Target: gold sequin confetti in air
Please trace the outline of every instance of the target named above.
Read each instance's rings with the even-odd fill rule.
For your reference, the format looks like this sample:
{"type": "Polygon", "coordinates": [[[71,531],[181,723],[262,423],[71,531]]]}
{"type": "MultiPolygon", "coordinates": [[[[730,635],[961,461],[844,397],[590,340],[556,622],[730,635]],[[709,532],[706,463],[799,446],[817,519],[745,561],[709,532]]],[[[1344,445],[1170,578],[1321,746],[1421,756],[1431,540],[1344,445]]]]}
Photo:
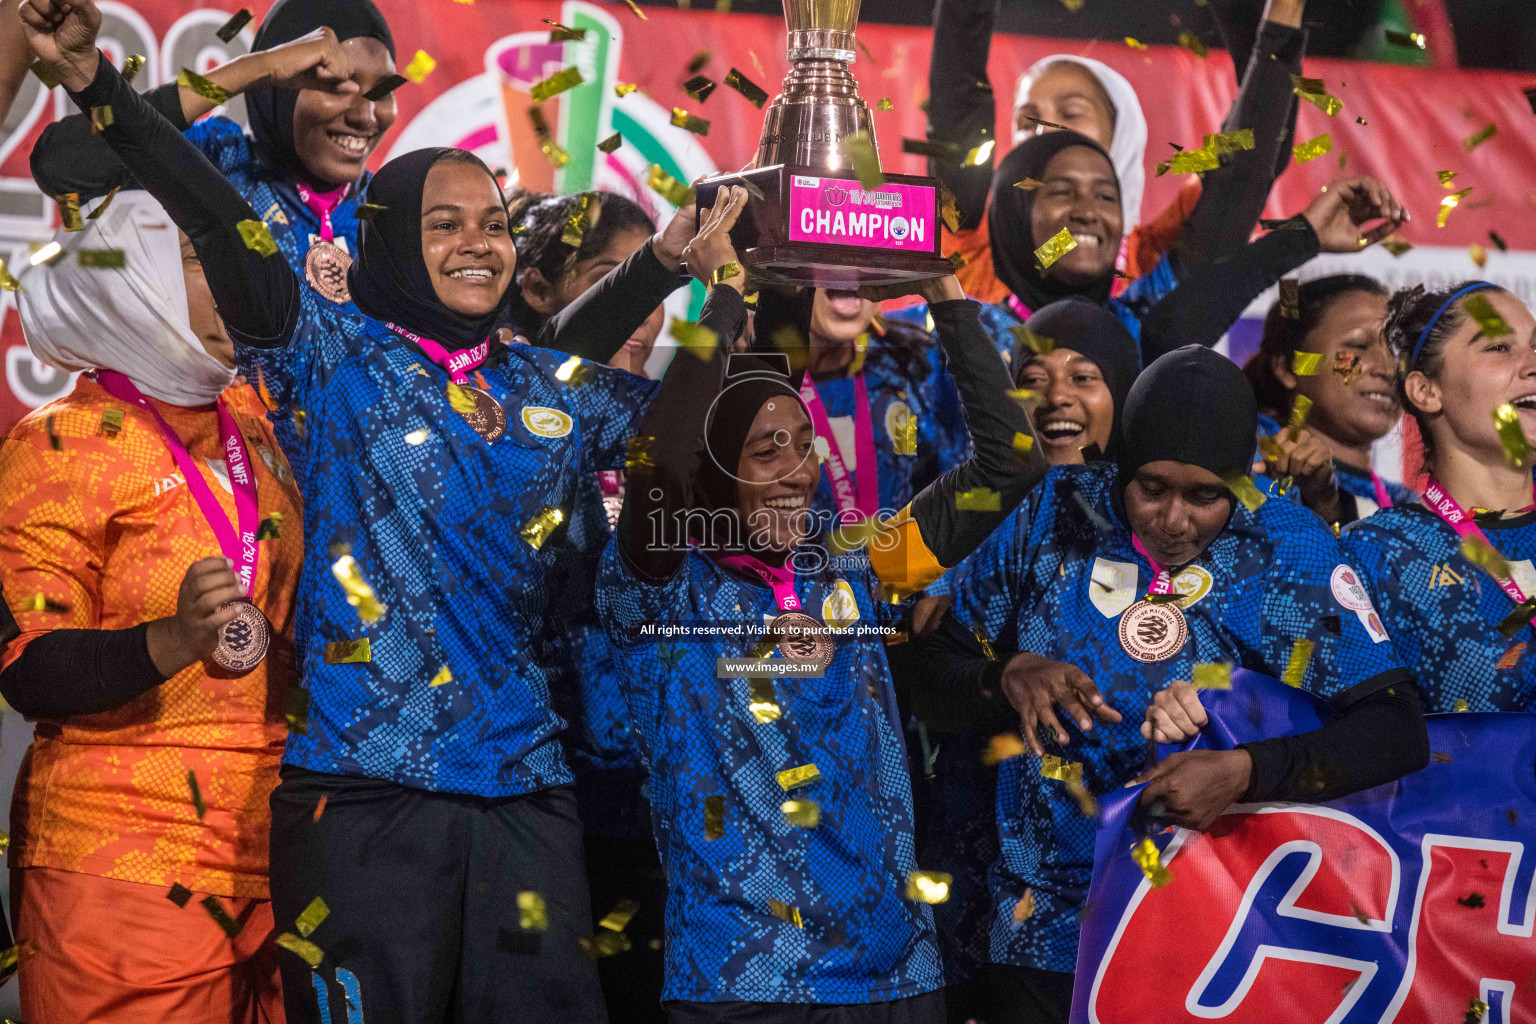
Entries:
{"type": "Polygon", "coordinates": [[[584,79],[579,68],[571,65],[530,86],[530,96],[535,103],[542,103],[556,95],[582,84],[584,79]]]}
{"type": "Polygon", "coordinates": [[[551,534],[564,520],[564,514],[561,509],[547,506],[529,520],[519,532],[519,536],[535,550],[539,550],[551,534]]]}
{"type": "Polygon", "coordinates": [[[1017,325],[1007,328],[1015,340],[1024,345],[1037,356],[1045,356],[1054,351],[1055,343],[1053,339],[1036,333],[1024,325],[1017,325]]]}
{"type": "Polygon", "coordinates": [[[43,61],[39,60],[30,65],[30,70],[43,84],[48,90],[58,86],[59,81],[51,69],[43,61]]]}
{"type": "Polygon", "coordinates": [[[732,66],[723,83],[739,93],[756,107],[761,110],[769,98],[769,94],[736,68],[732,66]]]}
{"type": "Polygon", "coordinates": [[[1192,53],[1197,57],[1203,60],[1208,54],[1208,49],[1201,39],[1194,33],[1187,31],[1182,31],[1178,38],[1178,45],[1192,53]]]}
{"type": "Polygon", "coordinates": [[[200,902],[206,911],[220,927],[230,939],[237,937],[243,929],[244,925],[230,916],[228,912],[216,895],[208,895],[200,902]]]}
{"type": "Polygon", "coordinates": [[[1036,901],[1032,887],[1025,890],[1024,895],[1016,902],[1012,915],[1013,928],[1019,927],[1032,917],[1036,909],[1036,901]]]}
{"type": "Polygon", "coordinates": [[[716,82],[704,75],[696,75],[683,84],[683,91],[698,103],[706,102],[718,86],[716,82]]]}
{"type": "Polygon", "coordinates": [[[876,189],[883,185],[885,180],[873,142],[867,134],[861,132],[846,137],[843,141],[843,151],[863,189],[868,190],[876,189]]]}
{"type": "Polygon", "coordinates": [[[451,670],[447,665],[443,665],[429,682],[429,686],[436,687],[452,682],[453,678],[451,670]]]}
{"type": "Polygon", "coordinates": [[[330,913],[329,909],[323,898],[316,896],[296,920],[295,927],[300,936],[307,938],[323,923],[330,913]]]}
{"type": "Polygon", "coordinates": [[[1258,490],[1252,477],[1248,474],[1232,473],[1223,476],[1223,481],[1246,509],[1251,512],[1255,511],[1264,504],[1267,499],[1265,495],[1258,490]]]}
{"type": "Polygon", "coordinates": [[[246,246],[265,258],[274,255],[278,252],[278,248],[267,226],[263,221],[252,219],[238,221],[237,228],[246,246]]]}
{"type": "Polygon", "coordinates": [[[192,804],[196,814],[200,820],[204,818],[207,810],[205,802],[200,790],[195,771],[188,769],[187,780],[192,804]]]}
{"type": "Polygon", "coordinates": [[[417,50],[411,60],[401,73],[412,82],[419,84],[438,66],[436,60],[423,50],[417,50]]]}
{"type": "Polygon", "coordinates": [[[1294,643],[1282,676],[1282,682],[1294,688],[1300,688],[1304,682],[1305,676],[1315,649],[1315,642],[1301,638],[1294,643]]]}
{"type": "MultiPolygon", "coordinates": [[[[285,690],[283,696],[283,712],[290,731],[303,735],[308,733],[309,690],[300,686],[294,685],[285,690]]],[[[330,645],[326,647],[328,654],[330,645]]]]}
{"type": "Polygon", "coordinates": [[[324,650],[324,659],[326,664],[347,664],[371,662],[371,641],[367,638],[326,642],[324,650]]]}
{"type": "Polygon", "coordinates": [[[1026,748],[1020,736],[1015,733],[1003,733],[992,737],[982,755],[982,764],[989,766],[995,765],[1005,760],[1024,755],[1026,748]]]}
{"type": "Polygon", "coordinates": [[[123,269],[126,265],[126,254],[123,250],[111,249],[80,249],[76,254],[78,263],[84,267],[96,269],[123,269]]]}
{"type": "Polygon", "coordinates": [[[782,803],[781,809],[790,824],[802,828],[817,828],[819,821],[819,806],[815,801],[807,800],[787,800],[782,803]]]}
{"type": "Polygon", "coordinates": [[[717,350],[719,342],[718,334],[709,327],[689,321],[674,319],[669,328],[669,335],[694,356],[707,361],[711,359],[717,350]]]}
{"type": "Polygon", "coordinates": [[[782,711],[778,703],[772,679],[763,677],[754,677],[749,680],[750,701],[749,709],[757,722],[764,724],[774,722],[781,717],[782,711]]]}
{"type": "Polygon", "coordinates": [[[1383,240],[1380,244],[1385,249],[1395,258],[1400,257],[1414,247],[1400,236],[1394,234],[1383,240]]]}
{"type": "Polygon", "coordinates": [[[888,97],[882,97],[878,102],[876,108],[877,112],[890,112],[894,110],[894,102],[888,97]]]}
{"type": "Polygon", "coordinates": [[[905,894],[906,900],[932,905],[941,904],[949,900],[953,879],[952,875],[945,872],[914,870],[907,875],[905,894]]]}
{"type": "Polygon", "coordinates": [[[1146,50],[1149,46],[1132,37],[1126,36],[1124,39],[1125,44],[1132,49],[1141,50],[1146,50]]]}
{"type": "Polygon", "coordinates": [[[1497,134],[1497,124],[1490,123],[1484,126],[1463,142],[1464,150],[1470,152],[1497,134]]]}
{"type": "Polygon", "coordinates": [[[619,900],[609,912],[598,922],[598,927],[613,932],[623,932],[638,912],[641,906],[639,902],[628,898],[619,900]]]}
{"type": "Polygon", "coordinates": [[[568,41],[580,41],[586,38],[586,29],[573,28],[548,19],[542,19],[544,24],[551,26],[550,43],[558,43],[568,41]]]}
{"type": "Polygon", "coordinates": [[[1293,147],[1293,155],[1297,163],[1304,163],[1330,152],[1332,147],[1332,141],[1329,133],[1324,133],[1293,147]]]}
{"type": "Polygon", "coordinates": [[[958,491],[955,496],[955,507],[960,511],[1001,512],[1001,495],[997,491],[982,487],[963,491],[958,491]]]}
{"type": "Polygon", "coordinates": [[[1292,372],[1298,376],[1311,376],[1317,374],[1321,358],[1321,353],[1293,351],[1292,372]]]}
{"type": "Polygon", "coordinates": [[[1159,850],[1150,838],[1143,838],[1131,851],[1131,855],[1153,888],[1159,888],[1168,884],[1170,877],[1167,867],[1162,863],[1159,850]]]}
{"type": "Polygon", "coordinates": [[[367,625],[379,620],[386,610],[365,578],[354,558],[348,553],[338,557],[331,567],[333,575],[345,592],[348,603],[356,609],[360,620],[367,625]]]}
{"type": "Polygon", "coordinates": [[[817,767],[813,762],[802,766],[778,772],[776,778],[778,783],[784,791],[788,792],[802,786],[810,785],[820,780],[821,776],[817,767]]]}
{"type": "Polygon", "coordinates": [[[1490,339],[1512,334],[1512,330],[1502,316],[1498,312],[1486,294],[1473,294],[1463,299],[1463,306],[1466,312],[1479,326],[1479,334],[1490,339]]]}
{"type": "Polygon", "coordinates": [[[121,73],[125,81],[131,83],[147,62],[145,56],[137,54],[126,56],[121,73]]]}
{"type": "Polygon", "coordinates": [[[544,897],[536,891],[527,890],[517,893],[517,903],[519,910],[519,925],[522,930],[527,931],[544,932],[548,927],[548,921],[546,903],[544,897]]]}
{"type": "Polygon", "coordinates": [[[275,511],[262,519],[258,526],[256,538],[258,542],[266,540],[280,539],[283,517],[280,512],[275,511]]]}
{"type": "Polygon", "coordinates": [[[1065,255],[1077,247],[1077,243],[1066,228],[1062,228],[1035,251],[1036,263],[1042,271],[1047,269],[1065,255]]]}
{"type": "Polygon", "coordinates": [[[674,206],[681,208],[693,204],[695,197],[695,192],[693,188],[673,177],[659,166],[653,164],[649,169],[647,185],[674,206]]]}
{"type": "Polygon", "coordinates": [[[214,33],[224,43],[230,43],[252,19],[252,14],[249,10],[241,8],[234,16],[214,33]]]}
{"type": "Polygon", "coordinates": [[[299,956],[313,969],[318,969],[324,958],[324,952],[314,943],[288,932],[284,932],[277,937],[275,944],[281,948],[289,950],[299,956]]]}
{"type": "Polygon", "coordinates": [[[1198,663],[1193,666],[1191,672],[1191,683],[1196,690],[1216,689],[1221,690],[1231,690],[1232,663],[1222,663],[1198,663]]]}
{"type": "Polygon", "coordinates": [[[709,120],[696,116],[681,108],[673,108],[670,123],[674,126],[701,136],[708,136],[711,124],[709,120]]]}
{"type": "Polygon", "coordinates": [[[230,93],[213,81],[187,68],[181,68],[176,79],[178,85],[208,100],[217,106],[227,103],[230,98],[230,93]]]}
{"type": "Polygon", "coordinates": [[[804,928],[801,912],[798,908],[781,901],[769,898],[767,902],[772,913],[782,920],[799,928],[804,928]]]}
{"type": "Polygon", "coordinates": [[[1312,400],[1304,395],[1297,394],[1294,399],[1292,409],[1286,427],[1289,440],[1296,441],[1300,431],[1304,429],[1313,404],[1312,400]]]}
{"type": "Polygon", "coordinates": [[[1469,187],[1446,196],[1441,199],[1436,219],[1437,227],[1444,228],[1451,211],[1457,207],[1460,203],[1473,189],[1469,187]]]}
{"type": "Polygon", "coordinates": [[[1532,450],[1522,428],[1518,413],[1511,404],[1503,404],[1495,410],[1493,416],[1497,431],[1506,459],[1512,467],[1519,468],[1529,463],[1532,450]]]}
{"type": "Polygon", "coordinates": [[[614,87],[614,91],[617,97],[621,99],[638,90],[639,86],[633,83],[617,83],[614,87]]]}
{"type": "Polygon", "coordinates": [[[597,148],[602,152],[606,154],[611,154],[615,152],[622,146],[623,140],[622,135],[618,132],[614,132],[611,136],[597,143],[597,148]]]}
{"type": "Polygon", "coordinates": [[[65,231],[70,232],[80,231],[84,229],[84,223],[80,211],[80,198],[78,193],[71,192],[57,196],[55,200],[60,214],[62,224],[65,231]]]}
{"type": "Polygon", "coordinates": [[[1074,780],[1081,783],[1083,767],[1081,763],[1073,761],[1051,754],[1047,754],[1042,757],[1041,773],[1042,777],[1064,782],[1074,780]]]}
{"type": "Polygon", "coordinates": [[[724,836],[724,823],[725,799],[723,795],[712,795],[705,798],[704,807],[705,840],[710,841],[718,840],[724,836]]]}

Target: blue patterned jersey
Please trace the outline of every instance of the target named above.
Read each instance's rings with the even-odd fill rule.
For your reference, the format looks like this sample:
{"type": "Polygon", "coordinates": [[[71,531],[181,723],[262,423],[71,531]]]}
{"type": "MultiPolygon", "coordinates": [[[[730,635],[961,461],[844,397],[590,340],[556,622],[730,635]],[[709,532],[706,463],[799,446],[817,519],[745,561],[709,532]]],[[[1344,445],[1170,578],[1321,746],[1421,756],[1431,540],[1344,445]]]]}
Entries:
{"type": "MultiPolygon", "coordinates": [[[[862,369],[869,398],[877,459],[879,507],[894,514],[908,504],[927,485],[970,456],[970,440],[962,417],[956,385],[948,372],[943,355],[931,341],[917,339],[910,324],[889,328],[885,337],[872,337],[862,369]],[[916,419],[916,451],[898,453],[893,439],[908,416],[916,419]]],[[[847,418],[851,438],[857,397],[853,377],[842,377],[815,383],[829,419],[847,418]]],[[[830,523],[838,512],[829,473],[823,472],[812,506],[823,520],[830,523]]],[[[856,482],[861,468],[856,466],[853,476],[856,482]]]]}
{"type": "MultiPolygon", "coordinates": [[[[354,303],[332,303],[310,288],[305,278],[305,259],[313,238],[319,238],[319,218],[305,206],[287,175],[270,164],[253,141],[236,122],[223,117],[207,117],[195,123],[184,136],[199,148],[244,197],[261,220],[265,221],[284,259],[294,268],[304,292],[315,299],[317,308],[359,316],[354,303]]],[[[354,256],[358,251],[356,211],[367,176],[330,214],[336,241],[354,256]]]]}
{"type": "Polygon", "coordinates": [[[647,777],[633,725],[619,685],[619,668],[615,650],[605,634],[596,609],[595,582],[602,553],[612,532],[610,516],[622,501],[622,473],[613,473],[621,492],[606,499],[599,473],[577,478],[572,511],[564,538],[555,546],[555,563],[548,576],[550,595],[545,636],[547,653],[545,658],[554,708],[571,726],[561,739],[576,782],[578,808],[586,833],[614,839],[647,840],[651,835],[647,777]]]}
{"type": "Polygon", "coordinates": [[[236,348],[242,370],[272,397],[274,429],[296,471],[304,498],[306,554],[296,614],[295,655],[310,695],[308,733],[290,733],[284,761],[318,772],[383,779],[422,789],[494,797],[516,795],[571,781],[556,737],[564,725],[552,707],[536,645],[544,620],[552,548],[536,548],[519,534],[545,509],[571,510],[576,480],[622,463],[628,438],[657,384],[595,364],[576,386],[555,378],[565,354],[518,344],[475,375],[506,412],[506,433],[487,444],[448,403],[446,373],[376,321],[320,311],[318,296],[301,288],[304,310],[291,343],[281,349],[236,348]],[[374,622],[363,621],[332,565],[346,553],[387,611],[374,622]]]}
{"type": "MultiPolygon", "coordinates": [[[[1070,742],[1058,755],[1083,764],[1083,783],[1094,794],[1113,792],[1147,767],[1147,750],[1138,728],[1155,693],[1177,679],[1189,680],[1194,663],[1225,662],[1280,678],[1299,640],[1315,644],[1301,685],[1323,699],[1356,698],[1406,675],[1339,543],[1315,515],[1289,502],[1268,501],[1253,513],[1237,505],[1226,528],[1197,560],[1175,575],[1190,635],[1184,646],[1159,662],[1133,660],[1119,638],[1119,617],[1145,594],[1153,576],[1110,496],[1117,467],[1101,463],[1054,468],[1020,509],[971,556],[950,588],[956,617],[988,639],[999,652],[1026,651],[1075,665],[1087,673],[1124,719],[1117,725],[1097,724],[1086,735],[1064,719],[1070,742]]],[[[1064,783],[1044,778],[1040,760],[1026,754],[999,765],[997,811],[1000,855],[991,868],[991,960],[1057,971],[1074,970],[1078,914],[1084,903],[1094,851],[1095,822],[1085,817],[1064,783]],[[1029,888],[1037,903],[1034,915],[1015,927],[1013,910],[1029,888]]]]}
{"type": "MultiPolygon", "coordinates": [[[[1358,518],[1366,518],[1380,508],[1371,473],[1335,462],[1335,484],[1343,492],[1354,497],[1358,518]]],[[[1401,482],[1383,480],[1382,484],[1394,506],[1416,503],[1419,499],[1417,492],[1401,482]]],[[[1297,503],[1301,503],[1300,487],[1293,487],[1282,493],[1276,488],[1276,479],[1267,475],[1256,480],[1260,490],[1268,496],[1285,497],[1297,503]]],[[[1274,436],[1282,429],[1281,425],[1269,415],[1261,412],[1258,421],[1258,433],[1265,436],[1274,436]]],[[[1260,461],[1262,457],[1256,453],[1255,462],[1260,461]]]]}
{"type": "Polygon", "coordinates": [[[665,1000],[848,1004],[895,1000],[933,990],[942,984],[929,907],[903,899],[907,876],[914,868],[912,801],[904,748],[882,639],[865,626],[890,624],[894,610],[873,600],[875,579],[865,556],[849,556],[796,582],[805,613],[850,630],[820,679],[775,679],[778,719],[758,722],[747,678],[716,679],[717,658],[747,658],[777,608],[767,586],[739,579],[693,549],[674,578],[662,586],[642,583],[629,571],[614,541],[605,551],[598,587],[599,612],[620,654],[624,690],[650,771],[654,827],[668,883],[665,1000]],[[662,621],[698,628],[735,627],[743,632],[661,638],[631,632],[662,621]],[[790,797],[819,805],[819,825],[809,829],[790,824],[780,806],[790,797]],[[820,779],[785,792],[777,773],[814,764],[820,779]],[[724,813],[718,832],[706,824],[711,804],[724,813]]]}
{"type": "MultiPolygon", "coordinates": [[[[1536,658],[1514,647],[1536,641],[1532,626],[1507,639],[1497,629],[1514,608],[1514,602],[1487,572],[1460,554],[1460,539],[1453,529],[1421,504],[1404,504],[1380,511],[1347,527],[1342,540],[1352,563],[1359,567],[1403,661],[1413,673],[1426,713],[1459,710],[1521,712],[1536,711],[1536,658]]],[[[1476,520],[1494,546],[1510,564],[1513,578],[1527,597],[1536,593],[1536,512],[1510,519],[1482,518],[1476,520]]]]}

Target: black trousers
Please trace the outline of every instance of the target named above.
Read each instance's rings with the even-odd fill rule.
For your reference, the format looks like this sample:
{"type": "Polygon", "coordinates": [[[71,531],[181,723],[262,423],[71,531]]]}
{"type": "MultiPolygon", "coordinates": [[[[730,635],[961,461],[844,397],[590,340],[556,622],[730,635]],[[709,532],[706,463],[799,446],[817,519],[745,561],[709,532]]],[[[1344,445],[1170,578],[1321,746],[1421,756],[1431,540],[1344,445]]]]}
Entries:
{"type": "Polygon", "coordinates": [[[894,1001],[865,1004],[812,1004],[733,1002],[670,1002],[666,1004],[669,1024],[945,1024],[944,993],[940,991],[894,1001]]]}
{"type": "Polygon", "coordinates": [[[326,954],[318,970],[290,952],[280,952],[286,1011],[290,1024],[555,1024],[602,1024],[606,1019],[595,968],[579,941],[591,935],[591,914],[582,856],[582,831],[570,786],[502,800],[426,792],[384,781],[320,774],[285,765],[272,799],[271,882],[273,909],[279,932],[295,930],[295,920],[317,896],[324,899],[330,914],[309,938],[326,954]]]}
{"type": "Polygon", "coordinates": [[[979,976],[982,992],[981,999],[987,1007],[984,1018],[985,1024],[1069,1024],[1075,974],[1049,971],[1030,967],[994,963],[986,965],[979,976]]]}
{"type": "Polygon", "coordinates": [[[630,950],[599,958],[596,967],[612,1024],[664,1024],[666,1017],[660,1002],[664,977],[664,917],[668,885],[653,840],[624,840],[588,835],[585,840],[587,875],[591,893],[594,925],[624,900],[632,900],[640,906],[624,931],[630,942],[630,950]]]}

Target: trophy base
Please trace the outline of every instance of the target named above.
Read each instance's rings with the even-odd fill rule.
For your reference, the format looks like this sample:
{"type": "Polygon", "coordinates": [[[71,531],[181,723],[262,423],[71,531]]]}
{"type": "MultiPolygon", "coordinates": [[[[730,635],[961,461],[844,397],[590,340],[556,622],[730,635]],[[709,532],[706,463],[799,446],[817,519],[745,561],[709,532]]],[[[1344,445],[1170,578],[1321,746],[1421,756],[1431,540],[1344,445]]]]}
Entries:
{"type": "Polygon", "coordinates": [[[702,212],[712,208],[720,188],[741,184],[751,193],[747,206],[730,235],[750,283],[850,290],[929,279],[954,273],[952,263],[939,253],[939,184],[936,179],[890,174],[879,188],[864,191],[856,177],[845,171],[832,172],[808,167],[779,165],[707,179],[697,184],[698,208],[702,212]]]}

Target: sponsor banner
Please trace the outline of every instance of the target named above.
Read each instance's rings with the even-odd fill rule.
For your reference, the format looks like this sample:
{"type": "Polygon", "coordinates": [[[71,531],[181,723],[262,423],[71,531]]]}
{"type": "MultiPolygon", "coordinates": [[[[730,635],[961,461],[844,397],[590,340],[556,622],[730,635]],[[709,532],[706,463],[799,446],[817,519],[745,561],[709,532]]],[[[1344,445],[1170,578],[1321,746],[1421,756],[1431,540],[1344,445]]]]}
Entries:
{"type": "MultiPolygon", "coordinates": [[[[1168,873],[1167,884],[1154,889],[1129,852],[1146,834],[1132,818],[1140,788],[1101,800],[1102,821],[1078,960],[1072,1024],[1193,1024],[1200,1021],[1362,1024],[1499,1023],[1536,1021],[1536,939],[1536,860],[1526,848],[1536,840],[1536,716],[1524,714],[1429,715],[1431,764],[1398,782],[1323,804],[1234,805],[1205,834],[1174,828],[1152,835],[1168,873]]],[[[1269,678],[1238,670],[1231,690],[1202,692],[1212,725],[1195,744],[1227,750],[1242,742],[1311,731],[1330,716],[1324,703],[1269,678]]]]}
{"type": "MultiPolygon", "coordinates": [[[[472,4],[377,0],[392,26],[402,66],[420,49],[438,62],[426,81],[397,89],[398,119],[372,163],[425,146],[466,147],[526,186],[542,190],[610,189],[632,196],[662,219],[673,210],[644,184],[653,163],[680,181],[743,166],[755,156],[763,114],[724,84],[703,104],[682,91],[690,61],[704,56],[703,74],[722,84],[732,67],[773,94],[787,73],[782,16],[651,7],[642,21],[621,5],[580,0],[479,0],[472,4]],[[584,83],[543,103],[544,120],[571,161],[557,170],[546,158],[529,116],[533,84],[574,65],[584,83]],[[711,121],[708,136],[671,125],[674,107],[711,121]],[[584,40],[551,44],[547,19],[588,31],[584,40]],[[624,143],[611,155],[595,148],[617,131],[624,143]],[[640,87],[620,98],[613,87],[622,82],[640,87]]],[[[1417,247],[1397,262],[1376,250],[1335,262],[1382,276],[1393,284],[1486,275],[1536,299],[1536,134],[1517,130],[1530,116],[1524,75],[1308,59],[1305,73],[1322,78],[1346,106],[1334,118],[1302,103],[1298,139],[1331,133],[1332,152],[1286,171],[1264,215],[1274,218],[1297,212],[1330,180],[1345,173],[1378,175],[1416,216],[1403,235],[1417,247]],[[1439,229],[1434,224],[1441,197],[1437,170],[1457,170],[1454,188],[1474,188],[1439,229]],[[1469,153],[1463,142],[1491,122],[1501,130],[1469,153]],[[1488,250],[1488,268],[1480,272],[1467,253],[1474,242],[1488,250]],[[1510,252],[1498,251],[1489,230],[1497,231],[1510,252]]],[[[1215,50],[1204,61],[1175,46],[1136,51],[1117,43],[1001,35],[993,41],[989,71],[999,97],[999,138],[1011,138],[1009,99],[1018,76],[1041,56],[1077,52],[1115,65],[1141,94],[1149,126],[1149,166],[1171,142],[1188,149],[1221,124],[1238,88],[1229,57],[1215,50]]],[[[148,88],[173,80],[182,67],[204,72],[248,51],[254,24],[225,44],[215,33],[239,7],[174,0],[102,0],[102,47],[116,63],[131,53],[147,57],[136,84],[148,88]]],[[[885,172],[923,175],[925,160],[901,153],[901,139],[923,137],[931,33],[927,27],[863,24],[855,73],[870,107],[889,97],[894,109],[873,114],[885,172]]],[[[0,127],[0,258],[26,260],[28,242],[45,240],[59,223],[54,204],[31,183],[26,158],[44,127],[73,110],[66,97],[30,77],[0,127]]],[[[0,387],[0,429],[25,412],[68,391],[72,378],[39,365],[24,348],[12,294],[0,291],[0,348],[5,354],[5,382],[0,387]]],[[[900,240],[900,223],[880,209],[875,229],[869,218],[832,240],[883,248],[928,248],[935,225],[906,213],[908,238],[900,240]]],[[[1171,203],[1183,178],[1167,174],[1147,180],[1144,220],[1171,203]]],[[[244,103],[237,97],[224,112],[244,121],[244,103]]],[[[1234,355],[1245,344],[1234,331],[1234,355]]],[[[824,230],[838,235],[834,216],[824,230]]]]}

